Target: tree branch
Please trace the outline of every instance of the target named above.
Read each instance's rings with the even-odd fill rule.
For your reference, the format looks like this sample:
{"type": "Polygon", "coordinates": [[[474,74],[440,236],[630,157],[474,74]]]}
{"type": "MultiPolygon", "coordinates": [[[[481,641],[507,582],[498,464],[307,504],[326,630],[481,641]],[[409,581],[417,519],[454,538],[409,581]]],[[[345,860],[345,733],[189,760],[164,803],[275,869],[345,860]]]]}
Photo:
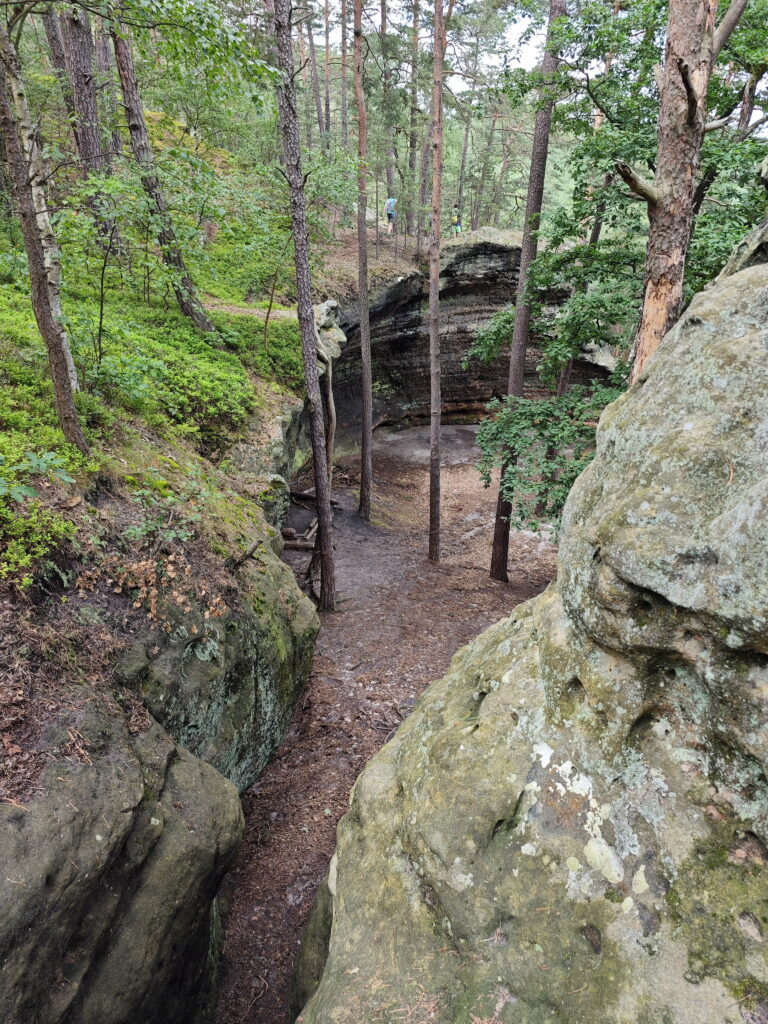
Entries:
{"type": "Polygon", "coordinates": [[[733,117],[733,112],[724,117],[710,122],[706,123],[704,127],[704,132],[707,133],[718,130],[727,126],[733,117]]]}
{"type": "Polygon", "coordinates": [[[714,33],[712,55],[712,63],[714,63],[731,35],[737,24],[747,5],[748,0],[732,0],[726,12],[714,33]]]}
{"type": "Polygon", "coordinates": [[[658,194],[653,184],[647,180],[639,176],[628,164],[622,161],[616,161],[615,166],[618,173],[623,180],[629,187],[633,193],[644,199],[650,205],[656,205],[658,201],[658,194]]]}
{"type": "Polygon", "coordinates": [[[768,122],[768,116],[767,114],[750,125],[745,129],[738,133],[738,138],[740,142],[751,135],[758,129],[768,122]]]}

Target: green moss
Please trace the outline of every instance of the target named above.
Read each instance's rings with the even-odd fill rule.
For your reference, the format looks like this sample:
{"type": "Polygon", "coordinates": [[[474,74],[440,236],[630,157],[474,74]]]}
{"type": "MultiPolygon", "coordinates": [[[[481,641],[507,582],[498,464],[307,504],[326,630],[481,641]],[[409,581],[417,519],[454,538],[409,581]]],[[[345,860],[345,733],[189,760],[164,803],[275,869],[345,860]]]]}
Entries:
{"type": "Polygon", "coordinates": [[[695,982],[709,976],[721,980],[739,999],[738,992],[755,982],[746,963],[757,957],[763,960],[768,976],[768,955],[763,941],[750,933],[757,929],[764,934],[768,929],[768,871],[761,858],[749,856],[750,834],[736,828],[733,822],[724,822],[714,826],[710,840],[698,844],[679,872],[674,885],[667,896],[667,902],[689,950],[689,978],[695,982]]]}

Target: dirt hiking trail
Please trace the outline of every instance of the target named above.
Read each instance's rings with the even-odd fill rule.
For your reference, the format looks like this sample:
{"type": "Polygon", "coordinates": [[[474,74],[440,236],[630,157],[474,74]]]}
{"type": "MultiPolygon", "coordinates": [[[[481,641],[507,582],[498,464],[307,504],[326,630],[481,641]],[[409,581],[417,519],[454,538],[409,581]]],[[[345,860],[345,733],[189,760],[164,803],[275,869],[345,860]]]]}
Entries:
{"type": "MultiPolygon", "coordinates": [[[[496,490],[483,488],[474,467],[476,426],[443,427],[443,553],[439,566],[426,559],[429,431],[422,426],[375,438],[373,522],[367,525],[356,516],[356,470],[351,462],[336,472],[334,493],[341,506],[334,515],[338,611],[323,616],[308,689],[287,737],[262,776],[245,795],[246,836],[229,881],[229,905],[217,1024],[287,1024],[290,978],[301,935],[334,848],[336,823],[347,808],[349,792],[360,771],[410,712],[426,685],[444,674],[455,652],[519,603],[542,591],[554,573],[554,548],[534,535],[512,533],[509,585],[492,582],[488,575],[496,490]]],[[[286,559],[301,573],[309,558],[304,552],[289,552],[286,559]]]]}

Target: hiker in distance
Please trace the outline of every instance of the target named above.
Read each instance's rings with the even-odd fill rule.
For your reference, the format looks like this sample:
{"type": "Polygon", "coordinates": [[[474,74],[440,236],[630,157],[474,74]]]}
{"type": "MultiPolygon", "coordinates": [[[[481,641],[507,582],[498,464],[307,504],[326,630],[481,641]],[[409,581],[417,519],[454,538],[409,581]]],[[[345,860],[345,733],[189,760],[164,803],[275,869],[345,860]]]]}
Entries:
{"type": "Polygon", "coordinates": [[[395,225],[396,209],[397,199],[392,197],[391,197],[386,200],[385,207],[385,212],[388,224],[387,234],[392,234],[395,225]]]}
{"type": "Polygon", "coordinates": [[[461,214],[457,203],[454,207],[451,218],[451,224],[452,234],[456,236],[462,233],[462,229],[461,214]]]}

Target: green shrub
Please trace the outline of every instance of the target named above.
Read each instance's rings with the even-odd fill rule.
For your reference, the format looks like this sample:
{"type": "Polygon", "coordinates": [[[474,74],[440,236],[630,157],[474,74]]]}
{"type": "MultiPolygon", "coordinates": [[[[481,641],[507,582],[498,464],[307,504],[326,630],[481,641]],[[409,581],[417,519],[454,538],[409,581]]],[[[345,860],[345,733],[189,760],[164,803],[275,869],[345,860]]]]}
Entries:
{"type": "Polygon", "coordinates": [[[301,342],[298,321],[293,317],[270,317],[265,345],[264,332],[264,321],[262,317],[250,315],[217,315],[216,320],[229,347],[239,355],[243,362],[263,378],[275,381],[294,390],[300,390],[303,386],[303,363],[301,351],[301,342]]]}
{"type": "Polygon", "coordinates": [[[504,401],[494,400],[488,407],[489,417],[481,422],[477,440],[483,457],[477,467],[486,486],[490,485],[493,469],[502,469],[501,489],[505,499],[511,503],[510,523],[516,528],[529,527],[536,530],[544,521],[558,528],[566,498],[577,477],[594,458],[596,420],[604,407],[622,393],[622,388],[598,385],[591,392],[577,385],[562,396],[542,399],[528,399],[509,396],[504,401]]]}
{"type": "Polygon", "coordinates": [[[43,563],[65,540],[74,537],[75,527],[56,512],[35,501],[29,501],[22,504],[0,501],[0,580],[12,582],[21,589],[29,587],[33,582],[43,563]]]}
{"type": "Polygon", "coordinates": [[[37,478],[46,477],[65,483],[74,482],[63,468],[64,457],[54,452],[38,454],[27,452],[24,458],[12,465],[4,456],[0,456],[0,580],[11,581],[21,588],[30,586],[42,562],[65,540],[72,537],[75,531],[74,526],[54,511],[39,502],[37,489],[34,485],[37,478]]]}

